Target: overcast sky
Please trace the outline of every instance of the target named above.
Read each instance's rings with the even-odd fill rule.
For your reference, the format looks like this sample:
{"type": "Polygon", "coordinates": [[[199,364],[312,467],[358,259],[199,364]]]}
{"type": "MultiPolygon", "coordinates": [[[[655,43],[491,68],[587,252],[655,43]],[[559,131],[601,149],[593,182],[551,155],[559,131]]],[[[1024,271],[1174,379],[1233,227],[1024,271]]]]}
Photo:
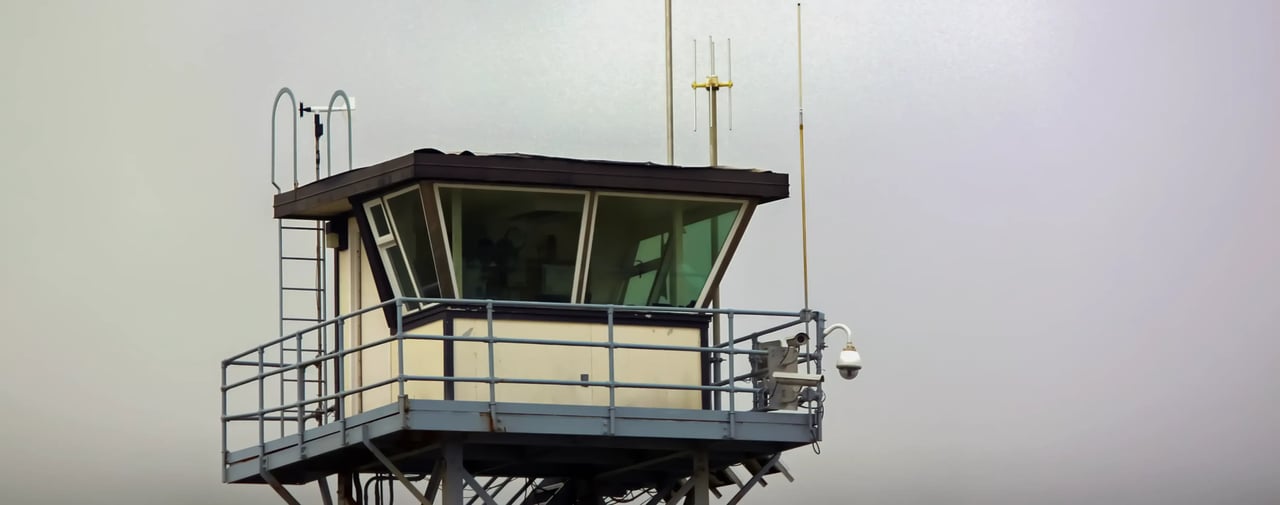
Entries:
{"type": "MultiPolygon", "coordinates": [[[[785,458],[799,481],[758,490],[752,503],[1070,503],[1277,503],[1280,497],[1280,114],[1280,3],[1269,1],[831,1],[805,3],[805,92],[813,305],[854,328],[868,368],[856,382],[830,382],[824,452],[794,451],[785,458]]],[[[0,491],[4,503],[279,503],[269,488],[219,483],[218,361],[276,335],[275,243],[268,178],[270,101],[279,86],[291,86],[305,102],[320,102],[341,87],[359,102],[354,131],[356,165],[372,164],[423,147],[660,162],[664,159],[662,2],[178,2],[7,1],[0,4],[0,323],[4,330],[0,491]]],[[[705,130],[693,131],[692,39],[733,38],[733,129],[721,138],[721,163],[790,173],[798,196],[794,3],[781,1],[676,2],[676,163],[705,164],[705,130]]],[[[725,283],[726,306],[794,310],[801,306],[798,198],[761,207],[725,283]]]]}

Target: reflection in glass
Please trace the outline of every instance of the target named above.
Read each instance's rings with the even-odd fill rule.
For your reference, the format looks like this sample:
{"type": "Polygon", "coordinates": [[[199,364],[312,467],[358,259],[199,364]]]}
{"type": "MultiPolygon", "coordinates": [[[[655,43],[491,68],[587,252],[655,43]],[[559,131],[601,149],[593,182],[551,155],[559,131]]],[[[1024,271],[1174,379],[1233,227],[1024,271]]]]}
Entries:
{"type": "Polygon", "coordinates": [[[701,201],[615,196],[601,196],[598,201],[587,283],[586,303],[692,307],[697,304],[742,206],[740,202],[701,201]]]}
{"type": "Polygon", "coordinates": [[[585,194],[541,192],[525,190],[505,190],[441,187],[440,195],[446,233],[462,298],[568,302],[572,300],[576,259],[578,254],[585,198],[585,194]]]}

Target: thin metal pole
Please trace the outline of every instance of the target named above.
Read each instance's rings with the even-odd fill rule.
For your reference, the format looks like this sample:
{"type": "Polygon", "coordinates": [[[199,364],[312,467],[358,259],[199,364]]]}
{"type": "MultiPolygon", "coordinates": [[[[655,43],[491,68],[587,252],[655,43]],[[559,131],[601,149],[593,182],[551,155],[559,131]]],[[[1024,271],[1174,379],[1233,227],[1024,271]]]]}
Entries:
{"type": "Polygon", "coordinates": [[[494,326],[494,311],[493,302],[489,301],[486,305],[487,327],[488,367],[488,375],[489,403],[490,419],[496,422],[496,384],[494,326]]]}
{"type": "MultiPolygon", "coordinates": [[[[711,166],[718,166],[718,133],[717,88],[713,86],[708,87],[709,101],[709,153],[711,166]]],[[[711,75],[715,75],[715,45],[713,39],[709,42],[711,54],[711,75]]]]}
{"type": "Polygon", "coordinates": [[[807,245],[807,209],[805,167],[803,99],[802,53],[801,48],[802,43],[801,28],[801,4],[797,2],[797,66],[798,88],[798,109],[799,155],[802,225],[802,256],[804,300],[804,307],[807,311],[810,307],[809,298],[809,283],[807,245]]]}
{"type": "Polygon", "coordinates": [[[260,459],[265,455],[265,384],[264,374],[265,348],[260,348],[258,352],[258,375],[257,379],[258,385],[258,438],[260,459]]]}
{"type": "Polygon", "coordinates": [[[616,395],[615,369],[615,347],[614,324],[614,309],[611,305],[608,310],[607,317],[608,354],[609,376],[609,408],[608,435],[615,435],[615,429],[616,395]]]}
{"type": "Polygon", "coordinates": [[[404,398],[407,394],[405,385],[404,354],[403,310],[401,301],[397,301],[395,306],[396,326],[396,335],[398,350],[398,371],[399,375],[398,379],[399,391],[399,395],[404,398]]]}
{"type": "MultiPolygon", "coordinates": [[[[343,98],[348,125],[347,129],[348,137],[348,170],[353,169],[352,136],[352,113],[354,109],[348,96],[343,90],[336,90],[331,97],[325,119],[326,124],[330,125],[330,130],[332,130],[331,114],[334,108],[334,105],[339,97],[343,98]]],[[[331,146],[332,134],[326,138],[326,175],[332,175],[331,162],[331,146]]]]}
{"type": "MultiPolygon", "coordinates": [[[[299,449],[303,451],[303,436],[305,424],[304,413],[306,409],[305,401],[305,387],[306,367],[302,366],[297,368],[295,375],[297,382],[296,392],[298,405],[296,413],[297,423],[297,431],[299,439],[299,449]]],[[[303,334],[299,332],[295,345],[296,363],[300,363],[303,361],[302,354],[302,348],[304,344],[303,334]]],[[[281,375],[282,380],[285,375],[281,375]]]]}
{"type": "MultiPolygon", "coordinates": [[[[732,439],[736,437],[735,428],[735,412],[736,408],[735,399],[736,394],[732,388],[737,387],[733,380],[734,374],[735,346],[731,344],[728,348],[729,353],[728,364],[728,374],[730,378],[729,385],[732,389],[728,392],[729,398],[729,438],[732,439]]],[[[731,311],[727,317],[727,327],[730,340],[733,338],[734,322],[734,315],[731,311]]]]}
{"type": "MultiPolygon", "coordinates": [[[[224,483],[227,479],[228,449],[227,445],[228,427],[228,422],[224,420],[221,423],[221,443],[222,463],[221,467],[224,483]]],[[[221,414],[224,419],[228,414],[227,398],[228,392],[224,389],[221,393],[221,414]]],[[[228,365],[224,364],[221,367],[221,384],[225,388],[227,381],[227,371],[228,365]]]]}
{"type": "Polygon", "coordinates": [[[665,88],[666,108],[666,160],[668,165],[674,165],[673,85],[672,48],[672,0],[665,0],[665,62],[666,84],[665,88]]]}

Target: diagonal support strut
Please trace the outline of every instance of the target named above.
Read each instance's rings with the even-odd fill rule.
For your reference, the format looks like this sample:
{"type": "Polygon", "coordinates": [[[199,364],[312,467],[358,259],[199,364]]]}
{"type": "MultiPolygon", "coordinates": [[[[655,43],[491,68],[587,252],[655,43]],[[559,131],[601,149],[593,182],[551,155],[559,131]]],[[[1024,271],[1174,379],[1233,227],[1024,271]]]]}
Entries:
{"type": "Polygon", "coordinates": [[[267,483],[284,501],[290,505],[301,505],[300,503],[271,473],[264,468],[260,467],[259,474],[267,483]]]}
{"type": "Polygon", "coordinates": [[[392,461],[375,446],[369,438],[365,437],[363,443],[366,447],[401,484],[423,505],[432,505],[431,501],[426,498],[404,475],[392,461]]]}
{"type": "Polygon", "coordinates": [[[760,468],[738,491],[728,503],[728,505],[737,505],[753,487],[763,479],[764,475],[768,473],[773,467],[779,463],[780,459],[781,453],[777,453],[772,456],[767,463],[760,468]]]}

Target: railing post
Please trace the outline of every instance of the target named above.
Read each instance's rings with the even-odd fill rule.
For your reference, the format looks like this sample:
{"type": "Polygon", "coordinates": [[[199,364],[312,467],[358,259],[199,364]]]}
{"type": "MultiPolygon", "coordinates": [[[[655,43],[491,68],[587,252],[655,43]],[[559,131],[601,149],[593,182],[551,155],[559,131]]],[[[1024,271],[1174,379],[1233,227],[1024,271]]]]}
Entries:
{"type": "MultiPolygon", "coordinates": [[[[816,357],[811,356],[809,361],[816,362],[815,367],[815,373],[822,375],[822,358],[823,352],[826,347],[825,336],[825,325],[826,327],[825,315],[821,312],[816,312],[816,330],[817,334],[816,357]]],[[[822,404],[825,394],[823,394],[823,383],[818,383],[817,388],[819,393],[818,398],[818,408],[811,411],[813,416],[811,420],[813,428],[815,440],[822,440],[822,420],[824,408],[822,404]]]]}
{"type": "Polygon", "coordinates": [[[228,422],[226,419],[228,413],[226,384],[227,386],[227,373],[228,365],[225,361],[221,366],[221,416],[220,420],[221,428],[221,448],[222,460],[221,469],[224,483],[227,479],[228,447],[228,422]]]}
{"type": "Polygon", "coordinates": [[[297,431],[299,438],[299,448],[302,449],[302,436],[305,426],[305,419],[304,415],[305,407],[304,401],[305,393],[305,367],[301,366],[302,361],[303,333],[299,332],[296,341],[296,359],[294,365],[297,368],[295,374],[297,381],[296,413],[297,431]]]}
{"type": "Polygon", "coordinates": [[[728,359],[729,393],[729,438],[732,439],[736,437],[736,426],[735,417],[736,403],[735,399],[736,395],[735,368],[735,350],[736,344],[732,344],[734,337],[734,311],[730,310],[727,315],[727,329],[728,337],[727,341],[731,343],[728,349],[729,355],[728,359]]]}
{"type": "Polygon", "coordinates": [[[615,431],[616,391],[615,366],[615,347],[614,324],[614,306],[610,305],[607,310],[608,363],[609,375],[609,408],[608,435],[614,435],[615,431]]]}
{"type": "Polygon", "coordinates": [[[345,391],[345,371],[343,350],[345,345],[344,338],[344,329],[346,318],[339,318],[335,328],[335,363],[334,367],[335,371],[334,385],[335,393],[339,394],[335,404],[336,417],[340,420],[345,419],[345,396],[342,395],[345,391]]]}
{"type": "Polygon", "coordinates": [[[398,349],[398,377],[399,397],[407,397],[404,364],[404,347],[403,324],[403,301],[398,298],[395,302],[396,332],[396,337],[398,349]]]}
{"type": "Polygon", "coordinates": [[[258,442],[260,453],[260,458],[264,455],[265,451],[265,384],[264,373],[265,347],[258,348],[258,374],[257,378],[258,386],[258,442]]]}
{"type": "Polygon", "coordinates": [[[496,414],[496,388],[495,365],[494,320],[494,311],[493,300],[486,301],[487,336],[488,360],[488,376],[489,402],[490,418],[492,422],[496,422],[493,416],[496,414]]]}

